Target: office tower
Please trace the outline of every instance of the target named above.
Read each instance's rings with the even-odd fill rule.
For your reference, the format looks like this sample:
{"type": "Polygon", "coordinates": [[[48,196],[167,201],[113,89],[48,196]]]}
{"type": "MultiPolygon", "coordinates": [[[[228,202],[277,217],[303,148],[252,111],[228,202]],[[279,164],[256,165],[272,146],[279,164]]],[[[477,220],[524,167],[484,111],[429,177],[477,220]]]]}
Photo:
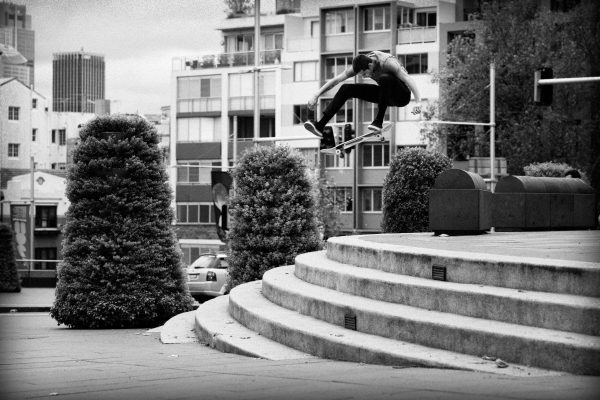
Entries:
{"type": "Polygon", "coordinates": [[[99,99],[104,99],[105,93],[105,64],[103,56],[82,51],[75,52],[55,53],[53,56],[53,87],[52,91],[53,103],[53,110],[59,112],[94,112],[95,101],[99,99]]]}
{"type": "Polygon", "coordinates": [[[6,45],[11,46],[18,50],[28,61],[22,65],[4,65],[0,72],[0,77],[5,78],[12,77],[16,77],[28,85],[34,83],[35,47],[35,33],[32,29],[31,16],[26,14],[26,6],[5,2],[0,2],[0,43],[6,45]]]}

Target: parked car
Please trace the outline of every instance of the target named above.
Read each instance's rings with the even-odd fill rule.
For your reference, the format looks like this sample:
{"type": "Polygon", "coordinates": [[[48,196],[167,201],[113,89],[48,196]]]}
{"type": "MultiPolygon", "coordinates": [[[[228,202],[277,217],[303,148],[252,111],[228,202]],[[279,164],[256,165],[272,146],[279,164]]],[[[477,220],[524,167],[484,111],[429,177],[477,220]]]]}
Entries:
{"type": "Polygon", "coordinates": [[[206,296],[215,297],[225,294],[226,290],[226,283],[228,276],[228,263],[226,254],[216,254],[209,253],[201,254],[187,269],[187,280],[189,291],[192,296],[206,296]]]}

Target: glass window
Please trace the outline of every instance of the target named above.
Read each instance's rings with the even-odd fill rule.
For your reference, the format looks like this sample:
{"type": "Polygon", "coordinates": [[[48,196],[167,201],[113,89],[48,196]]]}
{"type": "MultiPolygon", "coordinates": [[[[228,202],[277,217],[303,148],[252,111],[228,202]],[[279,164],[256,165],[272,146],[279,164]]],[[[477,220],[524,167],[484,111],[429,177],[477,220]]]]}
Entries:
{"type": "Polygon", "coordinates": [[[61,129],[58,131],[59,139],[59,145],[62,146],[66,145],[66,131],[65,129],[61,129]]]}
{"type": "Polygon", "coordinates": [[[354,33],[354,9],[344,9],[342,10],[333,10],[325,12],[326,33],[327,35],[349,33],[354,33]]]}
{"type": "Polygon", "coordinates": [[[417,12],[416,15],[417,25],[421,27],[435,27],[437,23],[437,13],[435,12],[417,12]]]}
{"type": "Polygon", "coordinates": [[[419,54],[412,54],[398,55],[399,59],[409,74],[423,74],[427,73],[428,65],[428,53],[421,53],[419,54]]]}
{"type": "Polygon", "coordinates": [[[364,13],[364,30],[366,31],[390,30],[390,10],[388,6],[379,6],[377,7],[371,7],[365,8],[364,13]]]}
{"type": "Polygon", "coordinates": [[[13,143],[9,143],[8,146],[8,157],[11,158],[18,158],[19,156],[19,144],[13,143]]]}
{"type": "Polygon", "coordinates": [[[213,217],[214,213],[212,203],[177,203],[177,221],[181,224],[210,224],[215,222],[213,217]]]}
{"type": "Polygon", "coordinates": [[[345,187],[341,188],[334,188],[334,195],[335,201],[341,212],[352,212],[353,208],[352,191],[352,187],[345,187]]]}
{"type": "Polygon", "coordinates": [[[362,212],[382,212],[382,189],[378,188],[361,188],[362,206],[362,212]]]}
{"type": "Polygon", "coordinates": [[[315,118],[314,110],[310,110],[306,104],[300,105],[294,105],[293,108],[294,112],[293,117],[293,125],[301,124],[304,122],[315,118]]]}
{"type": "Polygon", "coordinates": [[[363,167],[384,167],[389,166],[389,143],[367,143],[362,146],[363,163],[363,167]]]}
{"type": "Polygon", "coordinates": [[[34,263],[34,269],[39,270],[55,270],[58,263],[47,260],[57,260],[57,248],[35,248],[34,253],[35,251],[35,260],[45,260],[43,261],[39,261],[34,263]]]}
{"type": "Polygon", "coordinates": [[[34,143],[37,139],[37,128],[33,128],[32,131],[32,140],[34,143]]]}
{"type": "Polygon", "coordinates": [[[294,82],[309,81],[314,81],[318,79],[317,68],[317,61],[305,61],[301,62],[294,62],[294,82]]]}
{"type": "Polygon", "coordinates": [[[57,227],[57,206],[36,206],[35,225],[36,228],[53,228],[57,227]]]}
{"type": "Polygon", "coordinates": [[[325,59],[325,79],[330,79],[342,72],[348,67],[352,65],[352,56],[341,56],[329,57],[325,59]]]}
{"type": "Polygon", "coordinates": [[[19,120],[19,107],[9,106],[8,111],[8,119],[11,120],[19,120]]]}

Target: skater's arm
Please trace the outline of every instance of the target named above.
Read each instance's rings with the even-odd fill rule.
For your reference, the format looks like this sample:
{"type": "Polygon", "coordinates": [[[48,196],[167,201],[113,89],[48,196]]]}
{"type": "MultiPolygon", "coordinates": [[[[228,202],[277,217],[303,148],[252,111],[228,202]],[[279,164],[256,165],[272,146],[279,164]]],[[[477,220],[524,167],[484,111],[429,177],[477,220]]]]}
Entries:
{"type": "Polygon", "coordinates": [[[347,79],[352,77],[356,75],[351,65],[348,68],[336,76],[332,78],[328,81],[309,99],[308,103],[309,109],[313,110],[317,103],[318,99],[321,95],[347,79]]]}

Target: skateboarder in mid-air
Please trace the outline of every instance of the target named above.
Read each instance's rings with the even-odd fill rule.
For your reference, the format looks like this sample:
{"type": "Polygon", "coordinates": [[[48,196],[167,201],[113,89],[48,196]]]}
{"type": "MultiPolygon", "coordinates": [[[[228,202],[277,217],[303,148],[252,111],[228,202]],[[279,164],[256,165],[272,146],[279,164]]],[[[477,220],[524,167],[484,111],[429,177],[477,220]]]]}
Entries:
{"type": "Polygon", "coordinates": [[[323,138],[323,131],[328,121],[333,117],[349,98],[356,98],[378,104],[378,111],[376,117],[368,127],[369,131],[377,131],[382,129],[384,116],[388,106],[404,107],[410,102],[411,92],[415,95],[416,104],[411,113],[418,115],[421,111],[421,97],[413,79],[408,74],[397,58],[389,54],[378,51],[374,51],[365,55],[359,55],[354,58],[351,66],[324,84],[308,102],[309,109],[314,109],[320,96],[341,82],[358,74],[373,79],[378,84],[343,84],[337,92],[331,102],[323,112],[323,117],[318,121],[309,120],[304,123],[305,128],[318,137],[323,138]]]}

